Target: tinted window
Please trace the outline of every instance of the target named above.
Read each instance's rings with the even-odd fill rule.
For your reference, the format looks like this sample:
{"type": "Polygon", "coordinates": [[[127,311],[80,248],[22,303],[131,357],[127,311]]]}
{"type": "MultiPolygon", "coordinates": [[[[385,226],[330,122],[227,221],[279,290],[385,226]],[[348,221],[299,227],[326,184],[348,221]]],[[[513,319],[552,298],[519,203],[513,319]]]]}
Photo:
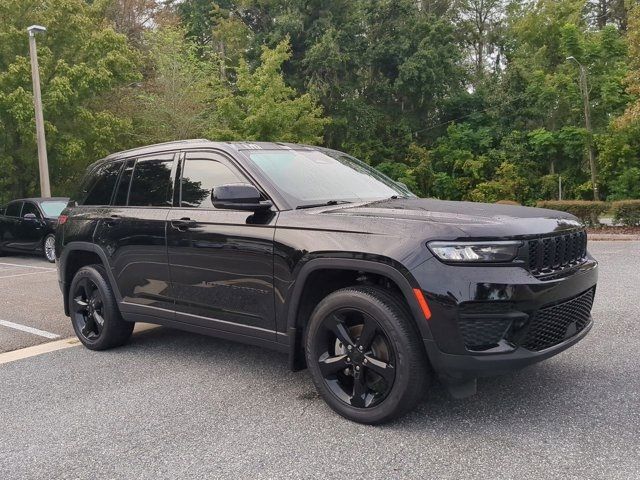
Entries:
{"type": "Polygon", "coordinates": [[[45,216],[51,218],[57,218],[67,205],[67,202],[63,201],[45,201],[40,203],[40,206],[43,211],[45,216]]]}
{"type": "Polygon", "coordinates": [[[22,204],[22,202],[15,202],[11,203],[7,206],[5,214],[6,216],[19,217],[22,204]]]}
{"type": "Polygon", "coordinates": [[[173,154],[149,159],[139,159],[135,165],[129,195],[128,205],[133,206],[172,206],[172,177],[171,173],[173,157],[173,154]]]}
{"type": "Polygon", "coordinates": [[[127,203],[130,185],[135,162],[135,160],[128,160],[125,165],[123,170],[121,174],[114,201],[114,205],[123,206],[127,205],[127,203]]]}
{"type": "Polygon", "coordinates": [[[181,181],[181,198],[180,207],[213,208],[211,200],[211,192],[214,187],[230,183],[247,182],[242,177],[225,165],[212,159],[206,154],[197,154],[192,157],[188,157],[185,163],[181,181]]]}
{"type": "Polygon", "coordinates": [[[26,202],[23,206],[21,216],[24,217],[25,215],[30,213],[35,215],[37,218],[41,218],[41,215],[36,205],[30,202],[26,202]]]}
{"type": "Polygon", "coordinates": [[[397,196],[404,197],[413,196],[410,192],[368,165],[344,154],[332,151],[302,150],[288,150],[268,151],[251,151],[248,155],[255,164],[279,189],[293,204],[299,206],[332,201],[371,201],[397,196]]]}
{"type": "Polygon", "coordinates": [[[83,205],[109,205],[111,201],[111,197],[118,178],[119,171],[123,162],[116,162],[103,165],[96,170],[91,176],[86,189],[86,196],[83,205]]]}

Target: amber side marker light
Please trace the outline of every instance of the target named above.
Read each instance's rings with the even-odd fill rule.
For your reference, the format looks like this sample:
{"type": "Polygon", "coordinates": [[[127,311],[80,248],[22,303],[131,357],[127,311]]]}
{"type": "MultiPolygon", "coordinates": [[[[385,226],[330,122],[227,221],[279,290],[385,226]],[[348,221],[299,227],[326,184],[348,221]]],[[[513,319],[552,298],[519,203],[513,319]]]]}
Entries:
{"type": "Polygon", "coordinates": [[[417,288],[413,289],[414,294],[423,313],[426,319],[429,320],[431,317],[431,311],[425,298],[421,289],[417,288]]]}

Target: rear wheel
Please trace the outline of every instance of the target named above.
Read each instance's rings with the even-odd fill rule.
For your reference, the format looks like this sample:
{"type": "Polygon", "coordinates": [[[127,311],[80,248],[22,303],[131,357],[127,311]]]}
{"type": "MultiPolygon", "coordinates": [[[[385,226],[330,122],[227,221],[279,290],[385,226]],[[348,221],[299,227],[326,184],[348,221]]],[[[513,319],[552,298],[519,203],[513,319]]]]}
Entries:
{"type": "Polygon", "coordinates": [[[113,291],[110,285],[104,268],[99,265],[92,265],[81,268],[74,277],[70,287],[69,300],[73,328],[80,341],[88,348],[94,350],[102,350],[122,345],[129,339],[134,327],[134,323],[125,321],[120,314],[113,291]]]}
{"type": "Polygon", "coordinates": [[[359,423],[376,424],[391,420],[413,409],[425,392],[429,377],[428,364],[420,338],[403,303],[383,289],[375,287],[354,287],[339,290],[329,295],[318,304],[311,317],[306,338],[306,349],[307,363],[316,387],[329,406],[342,416],[359,423]]]}
{"type": "Polygon", "coordinates": [[[43,245],[44,255],[47,260],[51,263],[55,263],[55,234],[48,234],[43,241],[43,245]]]}

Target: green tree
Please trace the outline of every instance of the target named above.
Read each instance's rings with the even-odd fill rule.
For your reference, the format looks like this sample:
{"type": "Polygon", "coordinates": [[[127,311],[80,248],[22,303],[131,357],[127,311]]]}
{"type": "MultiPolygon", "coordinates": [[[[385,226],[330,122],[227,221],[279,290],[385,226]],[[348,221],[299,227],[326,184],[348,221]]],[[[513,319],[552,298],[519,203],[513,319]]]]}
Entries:
{"type": "Polygon", "coordinates": [[[38,194],[37,157],[31,79],[26,28],[32,24],[45,24],[48,29],[47,34],[38,37],[38,50],[41,73],[43,104],[53,194],[66,194],[82,174],[87,163],[120,148],[130,130],[130,122],[99,106],[102,96],[116,88],[139,79],[136,54],[128,45],[125,37],[104,26],[102,20],[86,2],[79,0],[53,0],[46,2],[34,0],[5,0],[0,5],[0,132],[0,171],[1,197],[5,200],[10,197],[38,194]]]}

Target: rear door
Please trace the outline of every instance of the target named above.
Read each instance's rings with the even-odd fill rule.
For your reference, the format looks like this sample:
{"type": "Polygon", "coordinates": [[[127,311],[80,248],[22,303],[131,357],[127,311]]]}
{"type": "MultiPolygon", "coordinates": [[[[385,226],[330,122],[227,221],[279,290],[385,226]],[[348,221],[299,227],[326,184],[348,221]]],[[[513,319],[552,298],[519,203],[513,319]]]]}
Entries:
{"type": "Polygon", "coordinates": [[[209,328],[245,335],[275,340],[275,325],[273,279],[273,239],[277,215],[275,211],[259,215],[245,211],[215,209],[211,202],[211,191],[215,186],[237,182],[252,183],[224,155],[211,151],[187,152],[179,165],[177,203],[170,213],[167,234],[172,296],[176,300],[176,320],[209,328]]]}
{"type": "Polygon", "coordinates": [[[169,296],[169,275],[166,240],[166,220],[172,204],[175,170],[174,159],[175,153],[171,152],[128,159],[121,165],[119,177],[111,205],[103,209],[102,218],[97,227],[94,240],[107,254],[123,302],[120,308],[125,312],[173,318],[173,301],[169,296]]]}
{"type": "Polygon", "coordinates": [[[21,201],[15,201],[9,203],[6,207],[4,214],[0,219],[0,247],[6,250],[19,250],[19,233],[20,215],[23,202],[21,201]]]}

